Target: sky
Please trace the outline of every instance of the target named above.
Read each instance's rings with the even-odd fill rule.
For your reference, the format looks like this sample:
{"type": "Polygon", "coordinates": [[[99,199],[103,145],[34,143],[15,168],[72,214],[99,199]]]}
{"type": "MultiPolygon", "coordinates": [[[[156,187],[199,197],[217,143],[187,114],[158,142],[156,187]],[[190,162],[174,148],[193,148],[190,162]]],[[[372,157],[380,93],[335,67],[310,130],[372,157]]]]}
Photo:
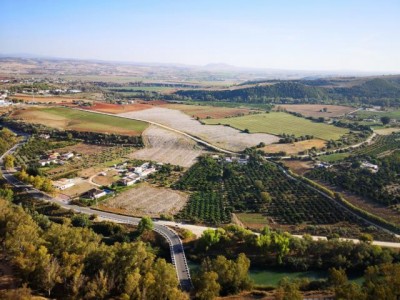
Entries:
{"type": "Polygon", "coordinates": [[[221,63],[244,67],[266,68],[296,70],[353,71],[364,71],[388,73],[400,73],[400,0],[394,0],[236,0],[108,0],[0,0],[0,54],[28,54],[53,57],[140,62],[174,63],[196,65],[204,65],[212,63],[221,63]]]}

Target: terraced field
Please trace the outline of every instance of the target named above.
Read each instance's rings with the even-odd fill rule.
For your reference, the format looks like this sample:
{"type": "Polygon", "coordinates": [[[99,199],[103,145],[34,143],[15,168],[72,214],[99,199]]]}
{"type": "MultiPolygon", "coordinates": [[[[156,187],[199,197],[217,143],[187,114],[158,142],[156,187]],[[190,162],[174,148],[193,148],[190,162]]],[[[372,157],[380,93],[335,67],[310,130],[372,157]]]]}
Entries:
{"type": "Polygon", "coordinates": [[[209,124],[227,125],[240,130],[248,130],[252,133],[267,133],[276,135],[287,134],[292,134],[296,136],[308,135],[312,135],[316,138],[324,140],[337,140],[343,135],[349,132],[347,129],[337,127],[323,123],[318,123],[314,122],[282,112],[271,112],[273,113],[268,113],[244,116],[240,117],[221,119],[213,119],[203,120],[204,123],[209,124]]]}
{"type": "Polygon", "coordinates": [[[148,124],[144,122],[134,120],[130,120],[104,115],[58,107],[51,107],[49,108],[33,108],[18,110],[11,115],[15,119],[21,119],[27,122],[32,123],[41,124],[63,130],[92,131],[90,132],[111,133],[135,136],[140,135],[148,126],[148,124]]]}

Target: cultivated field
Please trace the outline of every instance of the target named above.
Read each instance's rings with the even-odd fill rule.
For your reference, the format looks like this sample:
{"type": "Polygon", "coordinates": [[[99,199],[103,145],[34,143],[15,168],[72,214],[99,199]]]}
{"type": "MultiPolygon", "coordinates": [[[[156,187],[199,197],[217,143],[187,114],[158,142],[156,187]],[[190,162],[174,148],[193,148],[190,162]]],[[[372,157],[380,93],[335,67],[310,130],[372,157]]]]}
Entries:
{"type": "Polygon", "coordinates": [[[179,110],[194,118],[204,119],[209,118],[222,118],[240,116],[249,114],[252,110],[245,108],[238,108],[222,107],[210,106],[196,105],[174,104],[167,104],[162,107],[179,110]]]}
{"type": "Polygon", "coordinates": [[[214,126],[202,125],[201,123],[180,111],[159,107],[155,107],[150,109],[140,111],[118,114],[130,118],[136,118],[156,122],[180,130],[184,131],[190,134],[201,138],[215,145],[228,150],[236,151],[240,151],[248,147],[254,146],[262,142],[266,144],[270,144],[278,141],[280,139],[275,136],[263,133],[257,134],[247,134],[233,128],[226,126],[214,126]]]}
{"type": "Polygon", "coordinates": [[[116,114],[126,112],[137,111],[152,108],[153,106],[154,105],[143,103],[139,103],[122,105],[116,104],[106,103],[96,102],[93,106],[89,107],[85,107],[86,110],[90,110],[108,113],[116,114]]]}
{"type": "Polygon", "coordinates": [[[143,182],[136,187],[122,193],[113,198],[111,198],[98,207],[101,209],[110,209],[114,211],[116,210],[137,216],[143,216],[145,215],[153,217],[158,217],[162,214],[166,214],[173,215],[183,208],[187,201],[188,196],[184,193],[163,188],[155,188],[143,182]]]}
{"type": "Polygon", "coordinates": [[[337,127],[323,123],[314,122],[282,112],[274,112],[270,113],[259,114],[233,118],[203,120],[207,124],[219,124],[228,125],[241,130],[247,129],[252,133],[268,133],[277,135],[284,134],[292,134],[296,136],[312,135],[316,138],[327,140],[331,139],[336,140],[340,138],[343,135],[349,132],[347,129],[337,127]]]}
{"type": "Polygon", "coordinates": [[[184,167],[189,167],[195,163],[198,156],[205,152],[196,142],[184,136],[154,125],[152,125],[144,131],[142,137],[146,148],[133,152],[130,156],[130,158],[149,160],[177,165],[184,167]]]}
{"type": "Polygon", "coordinates": [[[280,105],[276,106],[276,109],[282,108],[288,111],[293,112],[299,113],[307,117],[336,117],[344,115],[355,111],[354,107],[334,105],[307,104],[286,104],[284,105],[280,105]],[[323,110],[325,107],[327,110],[325,113],[323,110]]]}
{"type": "Polygon", "coordinates": [[[400,120],[400,110],[382,111],[371,111],[359,110],[361,111],[357,111],[356,115],[359,117],[364,118],[380,118],[386,116],[392,119],[400,120]]]}
{"type": "Polygon", "coordinates": [[[104,115],[57,107],[52,107],[50,108],[33,108],[18,110],[13,113],[12,117],[16,119],[21,119],[27,122],[41,124],[63,130],[68,130],[87,131],[105,133],[111,133],[135,136],[139,135],[147,128],[148,124],[143,122],[104,115]]]}
{"type": "Polygon", "coordinates": [[[383,128],[379,129],[374,129],[374,133],[375,132],[380,135],[390,135],[395,132],[399,132],[400,130],[400,128],[383,128]]]}
{"type": "Polygon", "coordinates": [[[55,103],[59,104],[64,103],[71,103],[74,101],[78,100],[82,100],[91,102],[91,100],[101,100],[102,98],[102,94],[94,93],[81,93],[72,95],[52,96],[54,95],[48,96],[43,96],[35,95],[34,98],[30,95],[24,94],[19,94],[11,95],[10,98],[13,99],[19,99],[24,101],[25,102],[55,103]]]}
{"type": "Polygon", "coordinates": [[[326,142],[324,140],[316,139],[310,139],[312,140],[307,140],[293,143],[281,144],[276,144],[268,145],[262,148],[263,151],[267,153],[275,153],[282,152],[280,151],[286,152],[287,155],[298,154],[298,153],[303,151],[308,150],[314,147],[317,149],[323,148],[324,147],[326,142]]]}

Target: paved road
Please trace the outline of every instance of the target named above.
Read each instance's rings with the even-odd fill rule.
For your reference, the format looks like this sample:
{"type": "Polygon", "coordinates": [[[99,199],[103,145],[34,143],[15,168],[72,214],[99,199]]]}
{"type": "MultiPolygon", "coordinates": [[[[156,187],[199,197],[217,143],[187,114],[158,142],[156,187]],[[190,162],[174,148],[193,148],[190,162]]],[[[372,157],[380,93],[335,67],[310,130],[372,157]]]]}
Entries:
{"type": "MultiPolygon", "coordinates": [[[[91,215],[95,214],[104,219],[119,223],[127,223],[137,225],[141,219],[95,210],[87,207],[83,207],[72,205],[65,201],[50,196],[20,181],[14,176],[14,172],[6,170],[2,167],[2,174],[6,181],[11,184],[16,188],[23,189],[30,194],[36,199],[42,200],[55,203],[66,209],[71,209],[77,212],[91,215]]],[[[189,290],[192,288],[192,284],[189,270],[186,259],[182,242],[178,235],[175,231],[168,227],[161,221],[154,221],[154,231],[162,235],[167,241],[170,247],[171,253],[171,260],[175,267],[180,285],[183,290],[189,290]]],[[[4,156],[15,153],[16,149],[26,142],[28,136],[25,135],[22,141],[11,148],[2,155],[0,157],[0,163],[3,167],[3,160],[4,156]]]]}

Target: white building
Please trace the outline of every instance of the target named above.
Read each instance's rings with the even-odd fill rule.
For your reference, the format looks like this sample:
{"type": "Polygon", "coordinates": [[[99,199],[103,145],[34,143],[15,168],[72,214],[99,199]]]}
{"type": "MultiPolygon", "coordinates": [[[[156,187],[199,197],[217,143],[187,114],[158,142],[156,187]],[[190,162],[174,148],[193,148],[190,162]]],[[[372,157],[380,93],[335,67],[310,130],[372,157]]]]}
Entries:
{"type": "Polygon", "coordinates": [[[73,157],[75,155],[71,152],[66,153],[62,154],[62,159],[67,160],[73,157]]]}
{"type": "Polygon", "coordinates": [[[73,179],[68,179],[64,178],[57,181],[54,181],[53,184],[54,187],[60,190],[64,190],[71,187],[75,185],[75,183],[73,179]]]}
{"type": "Polygon", "coordinates": [[[361,168],[364,168],[369,170],[374,173],[378,172],[379,170],[379,169],[378,165],[373,164],[368,162],[362,162],[361,164],[361,168]]]}

